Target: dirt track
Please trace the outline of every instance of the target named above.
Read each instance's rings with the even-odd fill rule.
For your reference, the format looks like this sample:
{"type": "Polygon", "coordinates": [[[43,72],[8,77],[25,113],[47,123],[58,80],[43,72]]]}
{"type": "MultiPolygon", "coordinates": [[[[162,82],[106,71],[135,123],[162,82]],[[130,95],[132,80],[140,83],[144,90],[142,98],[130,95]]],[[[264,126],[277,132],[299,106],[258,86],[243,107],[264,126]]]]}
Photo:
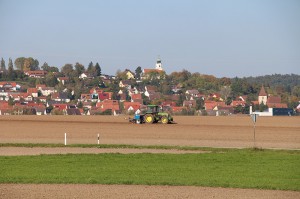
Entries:
{"type": "MultiPolygon", "coordinates": [[[[147,125],[130,124],[124,117],[99,116],[0,116],[0,143],[64,143],[64,133],[67,133],[68,140],[68,144],[80,143],[97,144],[97,134],[100,133],[100,143],[106,144],[164,145],[226,147],[253,147],[253,124],[250,117],[174,117],[178,124],[166,125],[159,124],[147,125]]],[[[195,187],[126,185],[46,185],[0,184],[0,198],[122,198],[264,198],[300,198],[300,192],[244,189],[195,187]]],[[[300,117],[260,117],[256,125],[256,146],[266,148],[300,149],[300,117]]],[[[58,153],[79,153],[72,151],[77,149],[64,148],[62,149],[51,149],[29,148],[25,149],[6,147],[0,149],[0,155],[16,155],[58,153]],[[51,150],[46,152],[42,150],[51,150]]],[[[132,150],[133,153],[144,152],[132,150]]],[[[78,152],[85,153],[85,149],[78,152]]],[[[86,153],[95,153],[90,151],[86,151],[86,153]]],[[[106,152],[112,152],[111,149],[106,152]]]]}

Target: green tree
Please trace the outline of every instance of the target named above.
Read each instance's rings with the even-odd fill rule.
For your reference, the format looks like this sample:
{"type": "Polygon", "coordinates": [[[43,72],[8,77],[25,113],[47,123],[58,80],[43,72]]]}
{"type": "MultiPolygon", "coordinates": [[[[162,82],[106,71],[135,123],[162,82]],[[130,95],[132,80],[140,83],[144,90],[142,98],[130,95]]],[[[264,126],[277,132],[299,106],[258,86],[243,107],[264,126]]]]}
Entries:
{"type": "Polygon", "coordinates": [[[1,59],[0,70],[5,71],[6,69],[6,67],[4,59],[3,58],[1,59]]]}
{"type": "Polygon", "coordinates": [[[92,74],[94,71],[94,66],[92,61],[91,61],[88,66],[87,70],[87,74],[88,73],[92,74]]]}
{"type": "Polygon", "coordinates": [[[57,67],[53,66],[52,65],[49,69],[49,72],[59,72],[59,69],[57,67]]]}
{"type": "Polygon", "coordinates": [[[266,110],[267,108],[268,110],[268,106],[263,103],[262,102],[259,106],[259,111],[262,112],[266,110]]]}
{"type": "Polygon", "coordinates": [[[48,73],[45,78],[45,82],[47,86],[51,87],[55,87],[58,83],[58,81],[56,77],[55,77],[53,73],[48,73]]]}
{"type": "Polygon", "coordinates": [[[13,63],[11,58],[9,58],[8,69],[9,67],[13,68],[13,63]]]}
{"type": "Polygon", "coordinates": [[[49,71],[50,67],[47,62],[43,62],[45,63],[41,66],[41,69],[45,71],[49,71]]]}
{"type": "Polygon", "coordinates": [[[11,97],[9,97],[8,104],[9,106],[13,106],[15,103],[13,98],[11,97]]]}
{"type": "Polygon", "coordinates": [[[135,71],[135,75],[137,80],[140,80],[141,78],[142,70],[140,66],[138,66],[135,71]]]}
{"type": "Polygon", "coordinates": [[[101,76],[101,72],[102,74],[101,69],[101,68],[99,64],[98,65],[98,61],[95,65],[95,68],[96,76],[101,76]]]}
{"type": "Polygon", "coordinates": [[[16,76],[16,74],[15,74],[13,66],[12,61],[13,60],[9,59],[8,70],[7,75],[7,79],[10,80],[15,80],[16,76]]]}

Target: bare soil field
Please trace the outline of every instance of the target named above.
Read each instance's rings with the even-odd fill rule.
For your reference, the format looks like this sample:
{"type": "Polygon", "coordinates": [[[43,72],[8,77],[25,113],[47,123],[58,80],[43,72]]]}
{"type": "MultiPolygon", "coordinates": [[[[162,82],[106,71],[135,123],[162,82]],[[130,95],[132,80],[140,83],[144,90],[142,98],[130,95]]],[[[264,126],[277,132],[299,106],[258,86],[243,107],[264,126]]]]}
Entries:
{"type": "Polygon", "coordinates": [[[122,198],[134,199],[141,198],[145,199],[164,198],[175,198],[182,199],[180,198],[195,199],[203,198],[226,199],[295,199],[300,197],[300,192],[288,191],[263,190],[247,189],[219,188],[184,186],[158,186],[136,185],[95,185],[73,184],[62,185],[46,184],[0,184],[0,198],[10,199],[17,198],[29,199],[50,198],[83,198],[87,199],[92,198],[107,198],[111,199],[122,198]]]}
{"type": "MultiPolygon", "coordinates": [[[[212,147],[232,147],[241,148],[254,146],[253,138],[254,136],[252,119],[248,116],[216,117],[186,116],[178,116],[174,118],[177,124],[170,124],[166,125],[160,124],[130,124],[125,116],[25,116],[0,116],[0,143],[64,143],[64,134],[67,133],[67,144],[97,144],[97,134],[100,133],[100,144],[123,144],[146,145],[168,145],[189,146],[212,147]]],[[[300,149],[300,117],[259,117],[256,126],[256,146],[264,148],[300,149]]]]}
{"type": "MultiPolygon", "coordinates": [[[[145,124],[130,124],[125,116],[114,117],[110,116],[0,116],[0,143],[64,143],[64,134],[67,133],[67,144],[97,144],[97,134],[100,133],[100,144],[163,145],[193,146],[206,147],[231,147],[238,148],[253,147],[253,124],[250,116],[214,117],[200,117],[178,116],[174,118],[177,124],[164,125],[160,124],[149,125],[145,124]]],[[[300,192],[267,190],[220,188],[168,186],[122,185],[89,185],[21,184],[0,184],[0,198],[124,198],[263,198],[300,198],[300,192]]],[[[256,126],[256,147],[284,149],[300,149],[300,117],[259,117],[256,126]]],[[[25,148],[3,147],[0,150],[0,155],[31,155],[61,153],[95,153],[106,152],[137,153],[141,152],[176,153],[180,152],[172,151],[124,149],[117,151],[113,149],[89,149],[67,148],[46,149],[38,148],[25,148]]]]}

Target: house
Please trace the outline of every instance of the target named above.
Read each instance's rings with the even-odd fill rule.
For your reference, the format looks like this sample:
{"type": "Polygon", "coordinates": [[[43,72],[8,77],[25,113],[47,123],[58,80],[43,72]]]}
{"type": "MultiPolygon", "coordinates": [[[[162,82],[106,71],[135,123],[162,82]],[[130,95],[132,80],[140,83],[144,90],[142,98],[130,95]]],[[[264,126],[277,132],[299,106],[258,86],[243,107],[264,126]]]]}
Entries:
{"type": "Polygon", "coordinates": [[[83,74],[79,75],[79,78],[82,79],[92,79],[95,77],[91,74],[85,73],[81,73],[83,74]]]}
{"type": "Polygon", "coordinates": [[[105,100],[101,102],[99,102],[96,104],[96,108],[99,108],[100,111],[103,112],[107,110],[111,110],[113,114],[113,115],[117,115],[120,111],[119,101],[117,100],[105,100]]]}
{"type": "Polygon", "coordinates": [[[133,83],[129,80],[121,80],[119,83],[119,87],[122,88],[132,89],[131,88],[131,84],[133,83]]]}
{"type": "Polygon", "coordinates": [[[125,72],[126,75],[128,80],[133,79],[135,79],[135,73],[134,73],[128,69],[126,69],[125,72]]]}
{"type": "Polygon", "coordinates": [[[98,100],[102,101],[107,100],[111,100],[113,95],[113,94],[114,93],[110,92],[99,91],[98,94],[98,100]]]}
{"type": "Polygon", "coordinates": [[[211,110],[212,110],[217,106],[225,107],[226,106],[225,102],[220,102],[212,101],[206,100],[208,101],[204,101],[204,107],[206,111],[211,110]]]}
{"type": "Polygon", "coordinates": [[[143,103],[142,95],[140,93],[138,94],[131,94],[131,102],[139,102],[140,104],[144,104],[143,103]]]}
{"type": "Polygon", "coordinates": [[[198,97],[199,91],[195,89],[191,89],[193,90],[188,90],[184,93],[187,95],[191,97],[192,98],[198,97]]]}
{"type": "Polygon", "coordinates": [[[233,107],[241,106],[244,107],[248,104],[244,101],[238,100],[233,100],[231,104],[232,108],[233,107]]]}
{"type": "Polygon", "coordinates": [[[57,78],[58,82],[61,82],[64,86],[66,82],[67,83],[69,81],[69,77],[59,77],[57,78]]]}
{"type": "Polygon", "coordinates": [[[196,108],[196,100],[184,100],[183,103],[183,107],[192,108],[196,108]]]}
{"type": "Polygon", "coordinates": [[[47,74],[49,72],[42,70],[37,70],[33,71],[28,71],[24,72],[24,74],[30,77],[37,78],[44,78],[47,74]]]}
{"type": "Polygon", "coordinates": [[[221,116],[221,115],[225,116],[226,115],[230,115],[234,113],[234,110],[232,106],[216,106],[213,108],[213,112],[214,111],[216,112],[216,116],[221,116]]]}
{"type": "Polygon", "coordinates": [[[5,91],[19,91],[21,88],[21,86],[15,82],[11,82],[3,81],[1,82],[0,83],[0,88],[4,89],[2,90],[5,91]]]}
{"type": "Polygon", "coordinates": [[[220,93],[212,93],[209,95],[210,99],[217,101],[224,101],[224,99],[222,98],[220,93]]]}
{"type": "Polygon", "coordinates": [[[36,115],[46,115],[46,108],[43,106],[39,106],[35,107],[35,109],[36,115]]]}
{"type": "Polygon", "coordinates": [[[53,93],[57,91],[53,88],[55,87],[41,87],[37,89],[39,89],[39,92],[40,90],[43,96],[48,96],[53,93]]]}
{"type": "Polygon", "coordinates": [[[145,90],[144,95],[150,98],[150,95],[156,93],[157,89],[158,91],[157,87],[148,85],[146,87],[145,85],[145,90]]]}
{"type": "MultiPolygon", "coordinates": [[[[81,94],[80,101],[83,102],[87,102],[92,100],[92,95],[90,94],[81,94]]],[[[98,99],[98,95],[97,98],[95,99],[98,99]]]]}
{"type": "Polygon", "coordinates": [[[51,94],[51,99],[58,102],[68,102],[66,103],[70,102],[70,99],[68,98],[68,94],[64,92],[55,92],[51,94]]]}
{"type": "Polygon", "coordinates": [[[27,91],[28,94],[35,98],[38,97],[38,89],[36,88],[28,88],[27,91]]]}
{"type": "Polygon", "coordinates": [[[138,110],[140,110],[140,108],[141,104],[138,102],[126,102],[125,100],[124,105],[124,111],[125,109],[128,113],[130,112],[134,112],[138,110]]]}

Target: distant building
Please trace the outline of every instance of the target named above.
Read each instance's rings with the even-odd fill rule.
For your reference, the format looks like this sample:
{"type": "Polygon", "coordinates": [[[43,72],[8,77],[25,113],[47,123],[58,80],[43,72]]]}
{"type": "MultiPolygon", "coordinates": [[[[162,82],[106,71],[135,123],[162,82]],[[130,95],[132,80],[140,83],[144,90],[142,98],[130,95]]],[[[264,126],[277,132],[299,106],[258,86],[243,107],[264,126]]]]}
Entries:
{"type": "Polygon", "coordinates": [[[155,77],[158,79],[160,79],[165,73],[165,72],[162,67],[162,63],[160,58],[158,58],[155,65],[155,69],[144,69],[142,74],[141,79],[147,79],[155,77]]]}

